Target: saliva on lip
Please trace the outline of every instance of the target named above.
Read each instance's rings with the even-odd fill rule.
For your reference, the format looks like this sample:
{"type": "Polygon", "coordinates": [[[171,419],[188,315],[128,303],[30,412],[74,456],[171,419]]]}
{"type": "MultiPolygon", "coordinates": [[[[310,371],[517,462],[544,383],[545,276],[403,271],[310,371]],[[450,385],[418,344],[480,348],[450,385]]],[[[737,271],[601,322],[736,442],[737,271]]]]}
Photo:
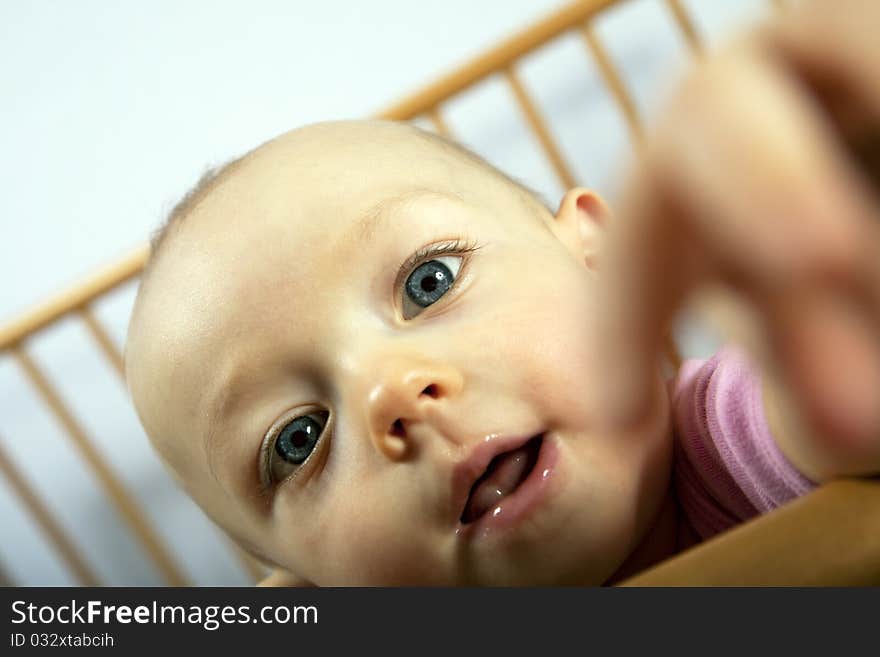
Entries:
{"type": "MultiPolygon", "coordinates": [[[[493,517],[497,517],[501,515],[503,511],[502,505],[498,505],[491,512],[493,517]]],[[[481,531],[480,535],[484,536],[488,535],[493,530],[489,527],[484,527],[481,531]]],[[[454,530],[456,535],[460,534],[464,528],[461,525],[454,530]]]]}

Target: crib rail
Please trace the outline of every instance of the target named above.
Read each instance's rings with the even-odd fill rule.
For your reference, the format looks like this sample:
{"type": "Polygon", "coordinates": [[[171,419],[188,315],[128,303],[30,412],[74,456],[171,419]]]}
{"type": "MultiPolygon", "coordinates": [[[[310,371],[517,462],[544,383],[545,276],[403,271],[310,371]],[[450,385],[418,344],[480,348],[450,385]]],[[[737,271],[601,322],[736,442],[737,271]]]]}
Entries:
{"type": "Polygon", "coordinates": [[[17,345],[25,339],[34,337],[40,331],[54,324],[71,312],[88,309],[91,303],[135,277],[139,275],[149,255],[149,245],[143,245],[126,256],[9,322],[0,329],[0,353],[17,345]]]}
{"type": "Polygon", "coordinates": [[[840,480],[829,483],[779,509],[737,527],[621,583],[628,586],[880,586],[880,480],[840,480]]]}
{"type": "MultiPolygon", "coordinates": [[[[118,287],[139,276],[149,255],[149,245],[143,245],[109,266],[0,327],[0,354],[11,353],[28,382],[38,393],[112,503],[123,521],[169,584],[182,586],[190,582],[171,552],[157,534],[138,505],[57,390],[49,376],[42,372],[28,352],[28,346],[46,329],[73,315],[81,320],[102,354],[121,378],[124,372],[121,352],[94,313],[93,305],[118,287]]],[[[528,55],[564,34],[579,33],[585,44],[585,55],[591,57],[624,119],[634,146],[638,147],[643,137],[642,123],[631,94],[592,24],[603,11],[628,0],[579,0],[569,4],[430,85],[378,113],[376,117],[400,121],[427,118],[441,135],[455,137],[443,115],[443,105],[464,91],[491,76],[501,75],[510,89],[515,104],[522,113],[555,174],[565,189],[578,185],[577,178],[551,135],[541,111],[518,74],[518,64],[528,55]]],[[[0,471],[68,569],[84,585],[101,583],[95,574],[5,450],[0,435],[0,471]]],[[[702,44],[690,16],[680,0],[657,0],[666,6],[685,43],[696,56],[702,51],[702,44]]],[[[263,568],[243,552],[234,548],[244,568],[255,579],[262,577],[263,568]]],[[[670,360],[676,367],[681,360],[671,338],[665,346],[670,360]]],[[[8,571],[0,579],[9,580],[8,571]]]]}

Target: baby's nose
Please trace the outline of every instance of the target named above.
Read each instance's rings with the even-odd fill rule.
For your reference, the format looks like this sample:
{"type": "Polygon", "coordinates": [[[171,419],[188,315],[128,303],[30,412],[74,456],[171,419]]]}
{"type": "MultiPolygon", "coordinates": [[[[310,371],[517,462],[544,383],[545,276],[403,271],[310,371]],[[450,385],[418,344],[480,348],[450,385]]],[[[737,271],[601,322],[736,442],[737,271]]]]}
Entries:
{"type": "Polygon", "coordinates": [[[431,422],[426,416],[429,407],[439,405],[458,394],[463,385],[462,375],[454,367],[418,358],[395,357],[383,359],[372,376],[372,383],[367,392],[367,423],[372,443],[380,453],[392,460],[400,460],[412,455],[417,446],[413,440],[412,429],[415,424],[431,422]]]}

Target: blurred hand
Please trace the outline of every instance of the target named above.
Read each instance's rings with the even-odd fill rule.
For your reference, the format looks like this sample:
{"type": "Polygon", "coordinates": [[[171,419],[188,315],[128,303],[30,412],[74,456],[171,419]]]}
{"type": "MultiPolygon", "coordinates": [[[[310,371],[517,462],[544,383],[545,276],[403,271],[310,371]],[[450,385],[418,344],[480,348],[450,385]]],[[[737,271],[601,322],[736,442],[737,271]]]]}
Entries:
{"type": "Polygon", "coordinates": [[[730,289],[752,309],[761,340],[755,355],[792,394],[800,413],[817,435],[843,453],[868,458],[880,472],[880,116],[880,3],[875,0],[818,0],[804,4],[704,60],[679,87],[648,138],[644,152],[624,186],[598,267],[605,281],[595,341],[609,422],[631,427],[650,411],[653,369],[672,318],[693,292],[711,282],[730,289]]]}

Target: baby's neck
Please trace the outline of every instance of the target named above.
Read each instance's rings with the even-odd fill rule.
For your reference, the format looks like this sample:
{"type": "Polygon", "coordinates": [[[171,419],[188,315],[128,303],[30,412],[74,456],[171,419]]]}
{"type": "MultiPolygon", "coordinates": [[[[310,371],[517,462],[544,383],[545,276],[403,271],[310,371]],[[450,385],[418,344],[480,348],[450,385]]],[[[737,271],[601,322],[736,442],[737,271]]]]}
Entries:
{"type": "Polygon", "coordinates": [[[666,497],[653,526],[642,541],[617,570],[607,581],[605,585],[612,585],[640,572],[678,552],[678,516],[677,507],[671,484],[667,491],[666,497]]]}

